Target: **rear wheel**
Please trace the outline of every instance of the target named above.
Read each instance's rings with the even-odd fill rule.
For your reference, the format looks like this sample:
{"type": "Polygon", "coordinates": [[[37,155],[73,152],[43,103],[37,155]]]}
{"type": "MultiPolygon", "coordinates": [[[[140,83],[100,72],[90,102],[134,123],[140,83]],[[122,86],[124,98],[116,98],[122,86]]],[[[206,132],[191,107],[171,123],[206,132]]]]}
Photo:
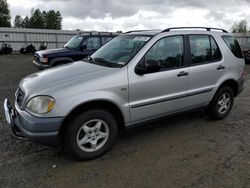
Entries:
{"type": "Polygon", "coordinates": [[[231,88],[227,86],[224,86],[217,91],[212,101],[211,101],[207,110],[209,116],[213,119],[217,120],[225,118],[230,112],[233,105],[234,99],[234,94],[231,88]]]}
{"type": "Polygon", "coordinates": [[[86,160],[93,159],[102,155],[108,151],[111,147],[116,139],[117,133],[117,125],[116,121],[112,115],[108,112],[103,110],[90,110],[83,113],[74,118],[70,124],[66,129],[64,133],[64,138],[63,138],[65,149],[72,155],[80,159],[86,160]]]}

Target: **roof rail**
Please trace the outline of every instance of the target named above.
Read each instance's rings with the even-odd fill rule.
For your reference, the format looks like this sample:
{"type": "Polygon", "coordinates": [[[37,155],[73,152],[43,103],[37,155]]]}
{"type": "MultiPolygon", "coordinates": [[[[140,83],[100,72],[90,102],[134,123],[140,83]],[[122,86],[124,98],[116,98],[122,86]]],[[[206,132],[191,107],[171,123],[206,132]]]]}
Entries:
{"type": "Polygon", "coordinates": [[[204,27],[173,27],[171,28],[164,29],[164,30],[160,32],[169,32],[170,30],[181,29],[206,29],[207,31],[216,30],[221,31],[225,33],[227,33],[229,32],[223,29],[219,28],[204,27]]]}
{"type": "Polygon", "coordinates": [[[158,31],[156,30],[130,30],[132,31],[128,31],[123,34],[126,34],[134,32],[138,32],[151,31],[158,31]]]}
{"type": "Polygon", "coordinates": [[[80,34],[78,35],[85,35],[83,34],[88,35],[105,35],[110,36],[115,35],[119,35],[119,33],[113,32],[104,32],[92,31],[88,32],[82,31],[78,33],[80,34]]]}

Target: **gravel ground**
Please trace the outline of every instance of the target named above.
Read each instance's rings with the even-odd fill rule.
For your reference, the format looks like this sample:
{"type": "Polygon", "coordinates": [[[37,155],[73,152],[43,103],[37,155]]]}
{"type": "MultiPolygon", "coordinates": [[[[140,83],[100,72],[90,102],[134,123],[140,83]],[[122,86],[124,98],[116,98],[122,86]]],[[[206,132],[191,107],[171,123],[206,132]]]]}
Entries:
{"type": "MultiPolygon", "coordinates": [[[[52,148],[43,146],[25,141],[17,140],[10,137],[3,116],[3,109],[0,108],[0,187],[116,187],[229,187],[249,187],[250,183],[250,106],[249,83],[247,83],[245,89],[241,95],[235,100],[235,104],[230,114],[226,119],[219,121],[209,121],[202,112],[191,112],[167,119],[155,122],[134,130],[126,132],[120,135],[114,147],[104,156],[95,160],[83,162],[78,162],[71,159],[59,148],[52,148]]],[[[15,55],[0,56],[0,107],[5,97],[14,100],[14,93],[20,79],[26,75],[38,71],[31,64],[32,56],[13,54],[15,55]]],[[[246,71],[248,80],[250,76],[250,66],[246,66],[246,71]]]]}

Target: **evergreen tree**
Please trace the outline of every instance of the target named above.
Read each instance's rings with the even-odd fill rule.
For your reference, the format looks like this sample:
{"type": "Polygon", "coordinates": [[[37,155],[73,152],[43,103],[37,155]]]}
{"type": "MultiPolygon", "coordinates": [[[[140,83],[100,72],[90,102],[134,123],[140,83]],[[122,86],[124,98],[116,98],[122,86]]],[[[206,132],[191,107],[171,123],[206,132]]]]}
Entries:
{"type": "Polygon", "coordinates": [[[23,21],[23,27],[26,28],[30,28],[30,23],[29,25],[30,21],[30,20],[28,16],[26,16],[23,21]]]}
{"type": "Polygon", "coordinates": [[[41,13],[40,9],[35,9],[37,10],[32,9],[31,14],[31,16],[29,20],[29,27],[32,28],[45,28],[45,22],[42,12],[41,13]]]}
{"type": "Polygon", "coordinates": [[[55,29],[59,30],[62,28],[61,21],[62,23],[62,18],[60,13],[59,11],[55,12],[54,10],[48,10],[50,11],[46,12],[43,13],[46,24],[46,29],[55,29]]]}
{"type": "Polygon", "coordinates": [[[0,27],[11,27],[11,20],[10,13],[8,5],[7,0],[0,0],[0,27]]]}
{"type": "Polygon", "coordinates": [[[40,9],[35,9],[37,10],[32,9],[31,13],[31,17],[26,16],[24,19],[19,15],[16,16],[14,22],[14,27],[31,28],[51,29],[61,30],[62,28],[62,19],[61,15],[59,11],[50,10],[46,12],[47,11],[42,11],[41,13],[40,9]]]}
{"type": "Polygon", "coordinates": [[[14,18],[14,23],[13,24],[15,28],[23,28],[24,26],[24,20],[23,19],[20,15],[16,15],[15,20],[14,18]]]}

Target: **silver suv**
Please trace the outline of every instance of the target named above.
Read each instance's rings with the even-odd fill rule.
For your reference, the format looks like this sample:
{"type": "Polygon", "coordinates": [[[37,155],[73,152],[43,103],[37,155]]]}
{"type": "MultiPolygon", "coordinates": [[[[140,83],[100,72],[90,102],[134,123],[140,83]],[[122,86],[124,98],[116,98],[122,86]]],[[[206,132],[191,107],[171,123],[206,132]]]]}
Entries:
{"type": "Polygon", "coordinates": [[[134,31],[128,32],[113,39],[102,47],[87,59],[33,74],[22,79],[15,94],[16,98],[14,108],[6,98],[4,105],[8,126],[15,137],[39,142],[45,144],[57,144],[62,143],[67,152],[80,159],[91,159],[103,155],[113,144],[120,129],[127,128],[144,122],[180,112],[204,106],[211,119],[223,119],[228,115],[233,105],[234,99],[244,88],[244,61],[240,47],[237,41],[233,36],[222,29],[210,28],[170,28],[162,31],[134,31]]]}

